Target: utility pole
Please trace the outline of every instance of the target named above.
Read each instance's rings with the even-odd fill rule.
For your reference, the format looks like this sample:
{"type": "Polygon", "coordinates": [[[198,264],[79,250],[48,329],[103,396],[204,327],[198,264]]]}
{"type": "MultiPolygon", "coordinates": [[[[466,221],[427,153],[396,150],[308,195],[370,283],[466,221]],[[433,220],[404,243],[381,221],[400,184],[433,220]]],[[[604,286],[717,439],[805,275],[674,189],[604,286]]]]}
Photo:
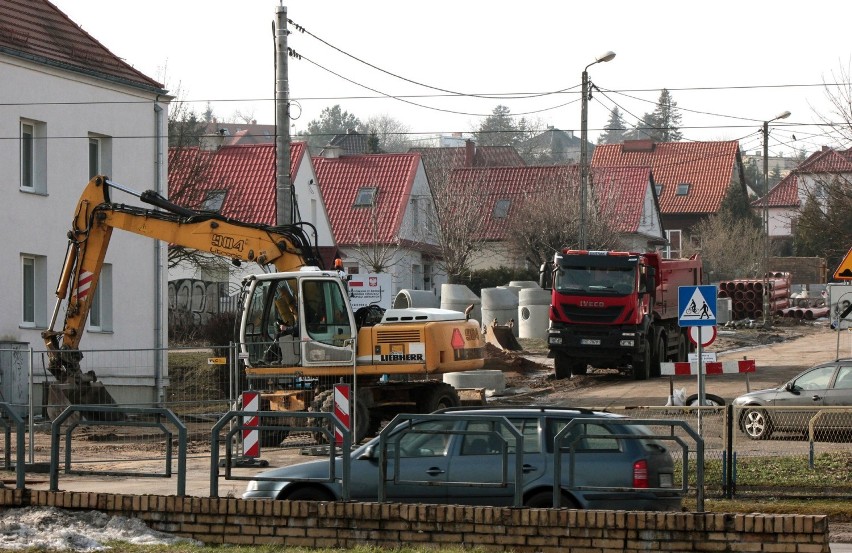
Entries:
{"type": "Polygon", "coordinates": [[[293,189],[290,169],[291,165],[290,146],[291,139],[290,134],[289,100],[287,28],[287,9],[283,4],[276,7],[276,24],[274,28],[276,60],[276,74],[275,97],[276,121],[276,224],[280,226],[293,224],[293,189]]]}

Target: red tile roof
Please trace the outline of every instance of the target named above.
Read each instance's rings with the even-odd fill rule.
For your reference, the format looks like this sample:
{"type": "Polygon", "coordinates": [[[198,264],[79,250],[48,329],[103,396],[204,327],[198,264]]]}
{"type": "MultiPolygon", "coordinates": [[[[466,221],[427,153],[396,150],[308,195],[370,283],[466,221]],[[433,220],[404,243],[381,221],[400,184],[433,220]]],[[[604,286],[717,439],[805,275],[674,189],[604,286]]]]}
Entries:
{"type": "Polygon", "coordinates": [[[800,164],[796,171],[800,173],[847,173],[852,172],[852,149],[840,151],[828,148],[823,149],[814,153],[810,157],[800,164]]]}
{"type": "Polygon", "coordinates": [[[770,190],[768,195],[753,201],[751,207],[764,207],[764,199],[768,199],[768,207],[799,207],[801,203],[798,192],[799,186],[799,180],[796,173],[791,172],[775,186],[770,190]]]}
{"type": "Polygon", "coordinates": [[[716,213],[731,184],[737,165],[739,148],[737,141],[703,142],[683,142],[653,143],[647,140],[628,141],[623,144],[603,144],[595,147],[591,163],[591,167],[608,166],[651,166],[656,186],[662,185],[662,193],[659,200],[662,214],[701,213],[716,213]],[[689,192],[685,195],[676,195],[680,183],[689,183],[689,192]]]}
{"type": "MultiPolygon", "coordinates": [[[[553,166],[498,167],[488,168],[463,168],[453,171],[449,185],[454,189],[464,190],[468,189],[487,190],[488,198],[482,207],[483,215],[488,219],[483,231],[484,237],[491,240],[505,240],[514,205],[519,205],[528,194],[541,194],[577,198],[580,179],[579,165],[558,165],[553,166]],[[509,211],[505,218],[494,218],[495,206],[499,200],[510,200],[509,211]]],[[[643,203],[651,178],[650,170],[646,167],[599,167],[593,169],[590,180],[595,197],[600,203],[602,211],[611,213],[616,232],[628,233],[637,231],[643,212],[643,203]]]]}
{"type": "Polygon", "coordinates": [[[418,153],[398,154],[371,154],[347,156],[332,159],[320,157],[312,158],[318,180],[330,221],[338,243],[343,246],[367,242],[388,244],[396,241],[421,159],[418,153]],[[358,191],[363,188],[377,188],[375,209],[354,206],[358,191]]]}
{"type": "Polygon", "coordinates": [[[162,94],[166,92],[161,84],[141,73],[115,55],[71,20],[55,6],[46,0],[3,0],[0,4],[0,53],[93,76],[98,78],[126,84],[162,94]]]}
{"type": "MultiPolygon", "coordinates": [[[[276,225],[276,164],[274,143],[252,145],[225,146],[215,150],[203,150],[196,148],[170,149],[169,162],[169,194],[175,203],[198,209],[207,192],[217,190],[228,190],[227,195],[220,211],[223,216],[247,222],[276,225]],[[200,170],[198,177],[192,175],[200,170]]],[[[295,178],[297,170],[305,154],[306,143],[294,141],[291,145],[291,179],[295,178]]]]}
{"type": "Polygon", "coordinates": [[[471,151],[466,147],[425,147],[411,148],[408,152],[419,153],[422,157],[424,166],[431,182],[439,179],[443,181],[452,169],[467,167],[500,167],[507,166],[514,167],[527,165],[513,146],[477,146],[471,143],[471,151]],[[467,160],[470,155],[471,161],[467,160]]]}

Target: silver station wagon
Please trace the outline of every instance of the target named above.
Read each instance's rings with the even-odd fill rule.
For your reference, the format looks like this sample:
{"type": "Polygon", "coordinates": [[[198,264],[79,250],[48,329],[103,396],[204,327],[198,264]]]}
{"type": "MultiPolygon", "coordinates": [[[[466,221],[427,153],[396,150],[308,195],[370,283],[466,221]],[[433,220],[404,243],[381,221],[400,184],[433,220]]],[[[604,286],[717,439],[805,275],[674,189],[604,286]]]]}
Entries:
{"type": "MultiPolygon", "coordinates": [[[[442,409],[435,414],[454,416],[443,418],[406,421],[386,432],[385,500],[394,502],[501,506],[515,505],[516,443],[522,442],[522,504],[529,507],[549,507],[553,505],[555,473],[554,437],[574,419],[579,419],[561,438],[561,506],[571,508],[676,511],[681,509],[681,488],[673,482],[674,464],[666,441],[657,440],[649,429],[617,415],[581,409],[551,407],[529,408],[462,408],[442,409]]],[[[330,476],[329,458],[264,471],[257,476],[283,478],[287,481],[251,480],[243,497],[247,499],[307,500],[332,501],[343,498],[341,480],[321,482],[330,476]]],[[[380,467],[379,436],[351,452],[350,499],[358,501],[376,501],[379,496],[380,467]]],[[[341,475],[341,459],[336,458],[335,475],[341,475]]]]}

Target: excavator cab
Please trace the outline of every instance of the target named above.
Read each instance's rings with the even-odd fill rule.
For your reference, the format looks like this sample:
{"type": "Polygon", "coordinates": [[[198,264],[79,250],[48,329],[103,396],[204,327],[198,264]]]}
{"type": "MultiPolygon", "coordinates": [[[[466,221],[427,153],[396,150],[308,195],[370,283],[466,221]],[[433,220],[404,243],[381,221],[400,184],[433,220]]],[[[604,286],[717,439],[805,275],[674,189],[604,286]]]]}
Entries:
{"type": "Polygon", "coordinates": [[[248,278],[244,284],[245,306],[239,332],[241,351],[248,367],[298,367],[352,365],[354,360],[355,323],[343,281],[334,274],[315,269],[292,273],[274,273],[248,278]]]}

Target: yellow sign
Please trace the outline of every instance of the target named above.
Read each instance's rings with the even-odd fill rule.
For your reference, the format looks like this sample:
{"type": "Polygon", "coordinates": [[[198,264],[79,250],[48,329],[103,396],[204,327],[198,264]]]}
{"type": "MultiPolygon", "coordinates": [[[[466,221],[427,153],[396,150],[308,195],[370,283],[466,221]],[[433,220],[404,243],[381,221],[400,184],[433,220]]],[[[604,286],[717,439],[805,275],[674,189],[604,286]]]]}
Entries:
{"type": "Polygon", "coordinates": [[[833,278],[839,280],[852,280],[852,249],[850,249],[835,272],[833,278]]]}
{"type": "Polygon", "coordinates": [[[208,366],[209,365],[225,365],[226,363],[226,358],[224,357],[212,357],[207,359],[208,366]]]}

